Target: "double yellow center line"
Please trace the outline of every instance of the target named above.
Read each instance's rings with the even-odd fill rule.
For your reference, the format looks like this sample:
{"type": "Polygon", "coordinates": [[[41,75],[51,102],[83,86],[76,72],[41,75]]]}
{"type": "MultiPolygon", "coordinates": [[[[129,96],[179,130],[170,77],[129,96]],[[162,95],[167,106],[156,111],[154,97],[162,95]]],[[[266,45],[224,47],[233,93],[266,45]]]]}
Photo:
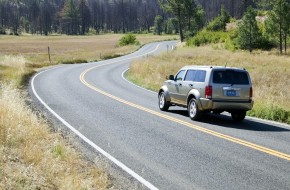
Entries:
{"type": "Polygon", "coordinates": [[[97,68],[108,64],[103,64],[105,65],[99,65],[88,69],[81,73],[80,78],[81,81],[84,85],[97,92],[127,105],[143,111],[152,114],[179,124],[181,124],[188,127],[213,136],[232,142],[251,148],[259,151],[285,160],[290,161],[290,155],[265,147],[256,144],[243,140],[227,135],[211,130],[201,127],[185,121],[157,112],[133,103],[120,98],[102,90],[97,88],[85,80],[85,75],[89,72],[97,68]]]}

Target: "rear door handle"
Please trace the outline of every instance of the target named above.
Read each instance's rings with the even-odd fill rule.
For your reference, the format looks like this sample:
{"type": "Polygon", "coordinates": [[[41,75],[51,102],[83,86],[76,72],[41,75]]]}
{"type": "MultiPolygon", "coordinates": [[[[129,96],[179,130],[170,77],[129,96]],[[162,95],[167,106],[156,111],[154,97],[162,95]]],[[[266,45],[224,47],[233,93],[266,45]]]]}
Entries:
{"type": "Polygon", "coordinates": [[[193,84],[189,84],[190,87],[193,87],[193,84]]]}
{"type": "Polygon", "coordinates": [[[179,86],[182,86],[182,83],[179,83],[179,86]]]}

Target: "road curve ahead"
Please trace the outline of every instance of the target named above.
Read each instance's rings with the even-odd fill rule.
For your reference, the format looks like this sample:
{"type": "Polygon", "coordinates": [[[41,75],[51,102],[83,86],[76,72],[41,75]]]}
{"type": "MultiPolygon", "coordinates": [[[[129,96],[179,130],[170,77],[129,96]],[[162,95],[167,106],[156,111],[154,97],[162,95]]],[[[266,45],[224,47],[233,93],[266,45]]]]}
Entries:
{"type": "Polygon", "coordinates": [[[128,68],[133,59],[142,58],[162,52],[170,51],[175,42],[161,42],[146,45],[135,53],[115,59],[79,65],[67,65],[58,67],[38,73],[31,81],[31,93],[35,101],[45,106],[45,110],[51,113],[59,120],[94,148],[136,179],[146,188],[153,189],[250,189],[258,190],[277,189],[290,189],[290,126],[248,118],[242,124],[236,124],[226,115],[217,116],[209,115],[201,122],[195,122],[190,120],[185,109],[173,107],[167,112],[158,111],[157,94],[132,85],[122,77],[122,73],[128,68]]]}

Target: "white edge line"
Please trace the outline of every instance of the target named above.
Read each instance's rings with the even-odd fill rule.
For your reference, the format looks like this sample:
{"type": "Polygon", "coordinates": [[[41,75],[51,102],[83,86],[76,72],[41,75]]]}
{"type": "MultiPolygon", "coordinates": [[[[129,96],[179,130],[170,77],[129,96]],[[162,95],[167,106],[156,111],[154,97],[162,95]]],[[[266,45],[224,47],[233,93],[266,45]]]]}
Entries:
{"type": "Polygon", "coordinates": [[[123,80],[124,80],[130,84],[138,88],[152,93],[157,94],[156,92],[142,87],[138,85],[137,85],[125,78],[125,73],[131,69],[129,68],[123,71],[121,77],[122,75],[123,80]]]}
{"type": "MultiPolygon", "coordinates": [[[[153,185],[149,182],[140,176],[135,172],[122,163],[94,143],[77,130],[60,116],[42,100],[36,91],[34,85],[34,81],[36,77],[45,72],[58,68],[58,67],[50,69],[41,72],[37,74],[32,78],[31,83],[32,90],[35,96],[46,109],[51,113],[60,121],[73,132],[84,141],[92,147],[98,152],[105,156],[108,159],[114,163],[126,172],[148,188],[152,190],[158,190],[158,188],[153,185]]],[[[154,50],[150,52],[143,55],[125,59],[117,61],[110,63],[114,63],[130,59],[132,59],[146,55],[152,53],[158,49],[160,45],[160,43],[154,50]]]]}

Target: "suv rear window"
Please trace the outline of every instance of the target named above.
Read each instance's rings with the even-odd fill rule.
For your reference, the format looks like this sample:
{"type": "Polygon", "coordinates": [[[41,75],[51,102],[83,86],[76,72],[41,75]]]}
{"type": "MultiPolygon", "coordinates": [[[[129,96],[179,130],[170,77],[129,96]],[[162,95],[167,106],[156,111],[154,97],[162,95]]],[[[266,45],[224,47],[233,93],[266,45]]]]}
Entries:
{"type": "Polygon", "coordinates": [[[245,85],[249,85],[249,81],[248,76],[246,72],[230,70],[220,70],[218,71],[214,71],[213,76],[213,83],[220,84],[234,84],[245,85]]]}

